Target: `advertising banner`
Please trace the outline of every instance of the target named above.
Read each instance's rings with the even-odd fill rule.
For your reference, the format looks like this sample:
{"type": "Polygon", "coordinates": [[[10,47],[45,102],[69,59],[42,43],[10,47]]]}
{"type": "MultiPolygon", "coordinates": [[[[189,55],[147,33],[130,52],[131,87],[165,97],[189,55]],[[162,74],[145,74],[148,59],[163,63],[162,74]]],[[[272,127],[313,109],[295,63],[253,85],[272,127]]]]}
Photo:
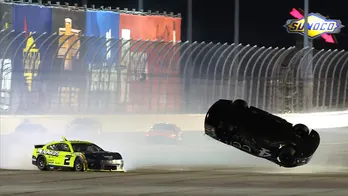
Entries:
{"type": "Polygon", "coordinates": [[[142,39],[144,40],[148,39],[153,40],[163,40],[167,42],[171,41],[175,42],[181,40],[181,18],[175,18],[163,16],[145,16],[126,14],[120,14],[120,37],[122,37],[124,33],[130,32],[130,38],[134,40],[138,39],[142,39]]]}
{"type": "Polygon", "coordinates": [[[15,31],[8,39],[12,41],[15,37],[16,38],[11,46],[11,52],[13,63],[12,67],[13,71],[12,78],[12,86],[11,84],[12,92],[11,111],[16,112],[21,110],[29,111],[34,108],[38,109],[37,105],[40,101],[37,95],[42,83],[38,81],[42,74],[39,70],[43,69],[42,65],[48,65],[43,63],[42,54],[47,50],[47,46],[41,46],[51,32],[52,26],[52,15],[51,8],[34,5],[24,5],[16,4],[12,5],[13,29],[15,31]],[[26,32],[22,36],[18,37],[22,32],[26,32]],[[29,97],[36,97],[30,101],[29,97]],[[41,35],[44,33],[48,33],[45,35],[41,35]]]}
{"type": "Polygon", "coordinates": [[[0,29],[12,29],[13,21],[13,5],[4,3],[0,3],[0,11],[1,15],[0,22],[0,29]]]}
{"type": "MultiPolygon", "coordinates": [[[[59,47],[55,62],[55,70],[62,73],[50,83],[50,88],[59,94],[57,95],[51,95],[59,98],[59,104],[51,107],[58,107],[54,109],[65,111],[72,111],[79,107],[78,102],[81,98],[81,93],[84,92],[84,86],[86,82],[82,74],[88,69],[88,65],[83,64],[84,50],[78,52],[82,42],[81,35],[85,35],[86,31],[86,12],[59,8],[52,8],[52,32],[56,32],[62,36],[55,45],[59,47]]],[[[53,57],[56,54],[52,54],[53,57]]]]}
{"type": "MultiPolygon", "coordinates": [[[[123,97],[128,97],[129,108],[132,108],[132,112],[154,112],[168,110],[167,112],[175,111],[179,109],[180,101],[180,69],[175,70],[174,65],[169,71],[168,68],[169,62],[172,56],[175,55],[173,61],[175,65],[181,54],[179,53],[174,54],[179,46],[171,44],[166,46],[160,54],[159,51],[164,47],[166,43],[160,44],[154,44],[150,47],[146,47],[146,45],[139,50],[134,44],[135,40],[140,39],[144,40],[148,39],[153,41],[156,40],[162,40],[166,42],[172,41],[175,43],[181,39],[181,18],[175,18],[163,16],[144,16],[125,14],[120,14],[120,37],[126,40],[131,39],[130,44],[126,44],[122,51],[122,56],[127,55],[120,64],[125,65],[131,65],[127,62],[132,62],[131,56],[136,57],[141,55],[146,62],[142,62],[143,67],[139,70],[144,76],[140,81],[140,77],[126,78],[121,80],[130,81],[122,89],[123,97]],[[172,75],[168,79],[161,76],[165,76],[168,74],[172,75]],[[164,54],[167,54],[167,58],[163,60],[164,54]],[[128,49],[132,52],[125,53],[128,49]],[[139,54],[133,55],[134,52],[140,53],[139,54]],[[151,103],[151,107],[147,106],[151,103]]],[[[121,75],[126,77],[126,73],[121,75]]],[[[127,67],[128,69],[132,69],[131,67],[127,67]]]]}
{"type": "Polygon", "coordinates": [[[85,35],[88,36],[95,36],[100,37],[104,36],[108,37],[109,36],[113,38],[119,38],[119,30],[120,14],[116,12],[106,11],[87,11],[86,20],[86,30],[85,35]]]}
{"type": "Polygon", "coordinates": [[[146,31],[147,31],[149,35],[149,39],[153,40],[154,39],[159,40],[163,40],[166,42],[172,41],[175,42],[181,40],[181,18],[176,18],[161,16],[147,16],[148,18],[148,23],[146,31]]]}
{"type": "Polygon", "coordinates": [[[85,36],[93,36],[97,38],[102,37],[106,38],[99,41],[92,41],[88,43],[93,45],[94,50],[91,50],[88,56],[88,62],[93,63],[92,68],[100,68],[104,64],[108,65],[112,65],[109,61],[118,62],[118,55],[115,53],[119,45],[118,43],[119,35],[119,28],[120,14],[116,12],[106,11],[87,11],[86,20],[86,31],[85,36]],[[109,40],[113,38],[115,40],[109,40]]]}
{"type": "MultiPolygon", "coordinates": [[[[341,21],[336,19],[329,19],[318,13],[309,13],[308,18],[308,37],[311,39],[315,39],[321,36],[327,43],[335,43],[335,41],[332,35],[330,34],[338,34],[344,26],[345,25],[342,25],[341,21]]],[[[291,12],[289,13],[296,19],[291,19],[287,20],[285,25],[283,26],[287,29],[288,33],[292,33],[297,34],[304,35],[304,29],[305,23],[303,11],[299,9],[293,8],[291,12]]]]}
{"type": "MultiPolygon", "coordinates": [[[[73,59],[79,59],[81,55],[82,57],[81,53],[77,53],[78,48],[80,47],[81,41],[79,40],[81,35],[84,35],[86,32],[86,12],[57,8],[52,8],[52,18],[54,19],[52,22],[52,32],[56,32],[60,35],[63,35],[59,40],[56,47],[61,46],[59,49],[57,58],[64,61],[63,66],[64,67],[58,67],[63,70],[73,70],[73,59]],[[70,49],[67,55],[65,56],[66,51],[70,48],[70,49]]],[[[62,64],[59,62],[59,66],[62,64]]]]}
{"type": "Polygon", "coordinates": [[[52,29],[52,9],[48,7],[39,6],[35,5],[26,5],[14,4],[13,7],[14,15],[13,13],[14,19],[14,30],[20,32],[24,31],[31,32],[35,32],[39,34],[45,33],[50,34],[52,29]]]}
{"type": "MultiPolygon", "coordinates": [[[[23,72],[23,80],[25,78],[29,93],[32,90],[32,81],[36,79],[39,75],[39,69],[45,69],[44,67],[40,67],[42,59],[40,54],[45,52],[47,50],[47,46],[41,46],[41,44],[45,39],[49,35],[51,34],[52,24],[52,10],[51,8],[34,5],[26,5],[14,4],[13,7],[13,18],[14,16],[13,28],[17,33],[26,32],[23,37],[17,40],[15,45],[14,52],[18,50],[17,47],[21,47],[20,51],[16,55],[14,63],[14,70],[19,72],[23,72]],[[47,36],[40,36],[40,35],[47,32],[47,36]],[[26,40],[24,44],[20,45],[24,39],[26,40]],[[40,47],[42,51],[38,51],[40,47]],[[34,35],[33,32],[37,32],[34,35]]],[[[44,65],[49,65],[47,64],[41,64],[44,65]]]]}

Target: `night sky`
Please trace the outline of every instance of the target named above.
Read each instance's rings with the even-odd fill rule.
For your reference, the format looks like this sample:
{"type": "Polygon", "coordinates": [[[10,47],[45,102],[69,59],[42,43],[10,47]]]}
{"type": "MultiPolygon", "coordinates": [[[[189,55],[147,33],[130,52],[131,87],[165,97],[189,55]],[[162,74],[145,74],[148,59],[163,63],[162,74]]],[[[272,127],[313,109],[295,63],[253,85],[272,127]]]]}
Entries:
{"type": "MultiPolygon", "coordinates": [[[[288,34],[286,30],[283,26],[288,19],[292,19],[289,13],[293,7],[298,8],[303,8],[304,4],[303,0],[265,0],[261,1],[255,0],[240,0],[240,42],[244,44],[258,45],[261,46],[287,47],[295,45],[295,38],[294,34],[288,34]]],[[[234,35],[234,0],[214,0],[216,1],[193,0],[193,34],[192,36],[194,41],[209,41],[225,43],[233,43],[234,35]]],[[[310,12],[317,12],[332,19],[337,19],[341,20],[343,25],[348,24],[348,18],[347,7],[342,0],[333,0],[329,1],[319,0],[310,0],[310,12]]],[[[182,26],[183,40],[186,40],[187,14],[186,0],[144,0],[144,10],[175,12],[182,14],[183,21],[182,26]]],[[[339,44],[330,44],[326,43],[320,38],[314,41],[315,48],[336,49],[348,49],[348,27],[344,27],[340,34],[335,35],[339,44]]],[[[137,0],[88,0],[88,4],[100,5],[132,9],[137,7],[137,0]]]]}

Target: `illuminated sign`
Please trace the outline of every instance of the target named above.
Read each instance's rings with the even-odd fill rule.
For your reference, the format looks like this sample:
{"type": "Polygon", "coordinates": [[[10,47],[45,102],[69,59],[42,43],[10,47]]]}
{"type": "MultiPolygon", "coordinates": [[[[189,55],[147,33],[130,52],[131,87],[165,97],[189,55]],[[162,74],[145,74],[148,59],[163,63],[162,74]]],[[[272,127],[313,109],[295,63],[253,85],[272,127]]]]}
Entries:
{"type": "MultiPolygon", "coordinates": [[[[308,37],[312,39],[314,39],[321,36],[322,37],[326,40],[326,42],[334,43],[333,37],[327,34],[334,34],[339,33],[342,27],[344,27],[341,23],[341,21],[339,20],[328,19],[321,15],[317,13],[310,13],[308,16],[308,37]]],[[[304,17],[300,12],[295,9],[294,9],[289,13],[297,19],[291,19],[287,21],[285,25],[284,25],[289,33],[294,33],[304,35],[304,24],[305,22],[304,17]]]]}

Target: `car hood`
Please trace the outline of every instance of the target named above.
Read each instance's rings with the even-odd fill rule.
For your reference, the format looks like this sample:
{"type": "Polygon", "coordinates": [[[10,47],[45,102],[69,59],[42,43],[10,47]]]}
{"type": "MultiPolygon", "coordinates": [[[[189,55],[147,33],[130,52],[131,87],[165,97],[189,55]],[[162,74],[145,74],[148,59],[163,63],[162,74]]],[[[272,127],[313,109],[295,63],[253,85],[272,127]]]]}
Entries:
{"type": "Polygon", "coordinates": [[[83,153],[87,159],[92,159],[105,160],[118,159],[122,159],[122,157],[119,153],[115,152],[101,151],[103,152],[83,152],[83,153]]]}

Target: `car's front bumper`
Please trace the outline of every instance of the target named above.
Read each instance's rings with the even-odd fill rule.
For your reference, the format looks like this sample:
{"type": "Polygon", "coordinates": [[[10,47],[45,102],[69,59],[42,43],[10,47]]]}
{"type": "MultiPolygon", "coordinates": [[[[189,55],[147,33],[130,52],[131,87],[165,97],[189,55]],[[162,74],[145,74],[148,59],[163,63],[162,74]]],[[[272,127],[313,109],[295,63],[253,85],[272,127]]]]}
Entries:
{"type": "Polygon", "coordinates": [[[100,171],[116,171],[123,172],[124,170],[124,163],[123,159],[114,159],[110,160],[97,160],[99,161],[93,160],[87,161],[88,163],[88,170],[92,170],[95,171],[95,170],[100,171]]]}

